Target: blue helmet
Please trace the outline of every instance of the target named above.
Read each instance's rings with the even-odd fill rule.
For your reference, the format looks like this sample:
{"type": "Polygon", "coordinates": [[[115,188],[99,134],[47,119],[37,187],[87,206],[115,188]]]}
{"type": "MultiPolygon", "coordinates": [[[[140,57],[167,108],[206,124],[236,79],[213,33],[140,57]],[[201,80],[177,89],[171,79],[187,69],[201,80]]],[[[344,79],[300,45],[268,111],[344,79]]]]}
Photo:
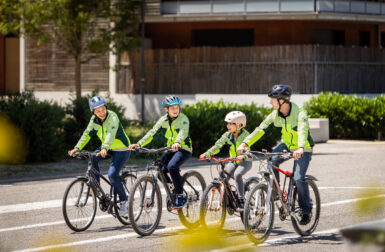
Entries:
{"type": "Polygon", "coordinates": [[[179,99],[180,98],[174,95],[169,95],[167,96],[163,99],[161,106],[162,104],[162,107],[166,107],[174,105],[181,105],[182,103],[183,102],[179,99]]]}
{"type": "Polygon", "coordinates": [[[92,113],[96,108],[103,106],[106,106],[107,105],[105,99],[99,96],[95,96],[91,98],[89,102],[89,106],[92,113]]]}

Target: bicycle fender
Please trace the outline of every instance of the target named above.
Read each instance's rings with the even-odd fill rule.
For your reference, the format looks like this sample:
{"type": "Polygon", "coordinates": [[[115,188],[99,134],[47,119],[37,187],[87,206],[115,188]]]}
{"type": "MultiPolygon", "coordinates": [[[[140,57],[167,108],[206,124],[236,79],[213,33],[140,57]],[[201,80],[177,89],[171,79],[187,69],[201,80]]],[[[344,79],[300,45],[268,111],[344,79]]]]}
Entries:
{"type": "Polygon", "coordinates": [[[318,181],[317,178],[311,175],[305,175],[305,179],[311,180],[318,181]]]}
{"type": "Polygon", "coordinates": [[[245,190],[250,189],[250,187],[249,189],[250,184],[255,183],[259,183],[261,181],[261,177],[259,176],[257,177],[252,177],[248,178],[244,184],[244,186],[245,190]]]}
{"type": "Polygon", "coordinates": [[[83,179],[87,181],[88,181],[88,178],[86,176],[82,175],[83,176],[76,176],[76,179],[83,179]]]}

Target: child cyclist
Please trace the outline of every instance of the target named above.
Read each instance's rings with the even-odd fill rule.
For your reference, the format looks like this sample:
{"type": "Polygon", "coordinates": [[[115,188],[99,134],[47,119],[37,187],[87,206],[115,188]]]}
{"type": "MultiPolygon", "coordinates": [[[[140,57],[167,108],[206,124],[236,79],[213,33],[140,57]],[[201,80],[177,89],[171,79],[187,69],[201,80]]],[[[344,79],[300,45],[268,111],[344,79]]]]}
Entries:
{"type": "Polygon", "coordinates": [[[93,114],[86,129],[83,133],[80,139],[74,148],[67,153],[72,156],[77,152],[85,147],[85,146],[93,136],[97,135],[101,139],[102,145],[95,152],[91,159],[92,166],[97,170],[100,171],[98,164],[99,161],[108,159],[112,156],[112,160],[108,172],[108,177],[113,186],[115,191],[118,193],[120,201],[120,207],[119,214],[122,215],[126,214],[128,210],[128,202],[122,181],[119,177],[119,173],[122,167],[129,158],[130,152],[127,148],[131,142],[124,131],[117,114],[110,110],[107,110],[107,105],[105,100],[99,96],[95,96],[90,99],[89,104],[90,109],[93,114]]]}
{"type": "MultiPolygon", "coordinates": [[[[311,217],[312,205],[310,201],[308,185],[306,181],[305,176],[307,170],[312,156],[312,151],[314,144],[309,129],[308,117],[306,111],[290,101],[292,90],[288,85],[279,84],[272,87],[268,94],[270,98],[270,103],[273,107],[273,111],[243,142],[238,149],[240,153],[260,139],[268,129],[274,126],[280,130],[283,142],[279,143],[271,152],[280,152],[284,150],[293,151],[294,163],[294,179],[297,187],[299,204],[302,211],[302,217],[300,221],[301,226],[310,223],[311,217]]],[[[285,160],[275,156],[273,159],[273,165],[277,167],[285,160]]],[[[275,174],[279,183],[279,172],[274,168],[275,174]]]]}
{"type": "Polygon", "coordinates": [[[236,187],[238,194],[239,199],[239,203],[236,211],[241,213],[244,209],[244,186],[242,176],[246,174],[250,170],[252,166],[251,158],[243,155],[238,155],[236,151],[239,146],[245,139],[250,133],[244,128],[246,125],[246,117],[244,113],[239,111],[233,111],[227,114],[224,121],[227,122],[227,127],[228,131],[223,134],[216,142],[213,147],[212,147],[204,153],[200,155],[200,158],[217,154],[224,145],[226,144],[230,145],[230,149],[229,153],[232,158],[237,157],[238,162],[231,163],[227,163],[225,169],[227,173],[234,177],[236,183],[236,187]]]}
{"type": "Polygon", "coordinates": [[[167,146],[171,146],[173,152],[166,153],[161,158],[166,165],[162,170],[169,183],[171,182],[166,172],[170,172],[171,178],[174,185],[176,196],[176,201],[172,209],[180,209],[186,204],[186,195],[183,194],[182,178],[180,174],[180,166],[192,156],[192,143],[189,134],[189,120],[186,115],[180,112],[180,106],[182,102],[177,96],[169,95],[164,98],[161,105],[165,109],[166,114],[160,118],[150,131],[136,144],[132,144],[129,146],[129,150],[146,145],[152,141],[154,135],[158,132],[163,132],[164,136],[167,140],[167,146]]]}

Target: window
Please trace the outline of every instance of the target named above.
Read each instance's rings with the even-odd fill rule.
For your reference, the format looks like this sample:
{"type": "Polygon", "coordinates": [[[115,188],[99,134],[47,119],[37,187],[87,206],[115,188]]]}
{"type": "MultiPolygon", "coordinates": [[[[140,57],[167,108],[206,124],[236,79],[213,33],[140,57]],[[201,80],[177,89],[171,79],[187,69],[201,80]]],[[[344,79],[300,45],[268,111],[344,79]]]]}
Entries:
{"type": "Polygon", "coordinates": [[[368,31],[360,31],[359,34],[359,46],[366,47],[370,47],[370,32],[368,31]]]}
{"type": "Polygon", "coordinates": [[[319,29],[321,30],[313,30],[312,33],[312,40],[313,44],[330,45],[345,45],[345,32],[340,30],[325,30],[319,29]]]}
{"type": "Polygon", "coordinates": [[[250,46],[254,45],[254,33],[253,29],[212,29],[208,30],[193,30],[193,46],[214,46],[223,47],[250,46]]]}

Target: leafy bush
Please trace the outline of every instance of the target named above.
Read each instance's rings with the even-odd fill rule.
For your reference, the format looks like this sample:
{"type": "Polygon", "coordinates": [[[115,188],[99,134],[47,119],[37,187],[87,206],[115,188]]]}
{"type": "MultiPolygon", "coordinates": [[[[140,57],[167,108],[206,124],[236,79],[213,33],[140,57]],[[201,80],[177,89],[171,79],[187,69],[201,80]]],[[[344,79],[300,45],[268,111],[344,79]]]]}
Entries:
{"type": "Polygon", "coordinates": [[[305,104],[309,117],[316,118],[329,118],[329,130],[331,138],[369,139],[376,139],[379,132],[385,133],[385,96],[381,96],[373,98],[361,97],[354,95],[342,95],[338,93],[328,93],[322,93],[315,97],[305,104]]]}
{"type": "MultiPolygon", "coordinates": [[[[78,98],[77,99],[73,93],[69,104],[66,105],[65,110],[67,116],[64,124],[65,140],[65,145],[67,149],[72,149],[76,144],[80,138],[83,132],[86,128],[92,115],[89,108],[89,101],[93,96],[98,95],[98,91],[93,91],[91,94],[78,98]]],[[[123,126],[123,128],[129,124],[129,121],[124,117],[125,109],[123,106],[117,104],[113,101],[109,95],[105,97],[108,109],[114,111],[118,116],[123,126]]],[[[92,138],[86,148],[89,150],[93,150],[99,147],[101,143],[97,137],[92,138]]]]}
{"type": "Polygon", "coordinates": [[[17,126],[23,133],[26,139],[28,152],[26,162],[32,162],[51,161],[56,160],[63,156],[63,152],[64,148],[63,143],[63,120],[65,116],[65,112],[58,104],[44,101],[38,101],[35,97],[32,91],[27,91],[20,94],[12,94],[5,96],[0,96],[0,112],[6,114],[13,124],[17,126]]]}
{"type": "MultiPolygon", "coordinates": [[[[247,117],[247,125],[246,129],[251,133],[265,118],[273,110],[261,106],[259,107],[254,104],[248,105],[240,105],[233,103],[227,103],[220,101],[216,103],[206,101],[202,101],[192,105],[187,105],[181,111],[186,114],[190,121],[190,135],[193,143],[194,155],[197,156],[205,151],[212,146],[227,129],[224,120],[227,113],[234,110],[238,110],[244,112],[247,117]]],[[[271,130],[273,131],[268,132],[256,143],[251,148],[255,150],[266,149],[270,149],[276,144],[280,137],[277,131],[271,130]]],[[[228,155],[228,149],[223,148],[221,154],[228,155]]]]}

